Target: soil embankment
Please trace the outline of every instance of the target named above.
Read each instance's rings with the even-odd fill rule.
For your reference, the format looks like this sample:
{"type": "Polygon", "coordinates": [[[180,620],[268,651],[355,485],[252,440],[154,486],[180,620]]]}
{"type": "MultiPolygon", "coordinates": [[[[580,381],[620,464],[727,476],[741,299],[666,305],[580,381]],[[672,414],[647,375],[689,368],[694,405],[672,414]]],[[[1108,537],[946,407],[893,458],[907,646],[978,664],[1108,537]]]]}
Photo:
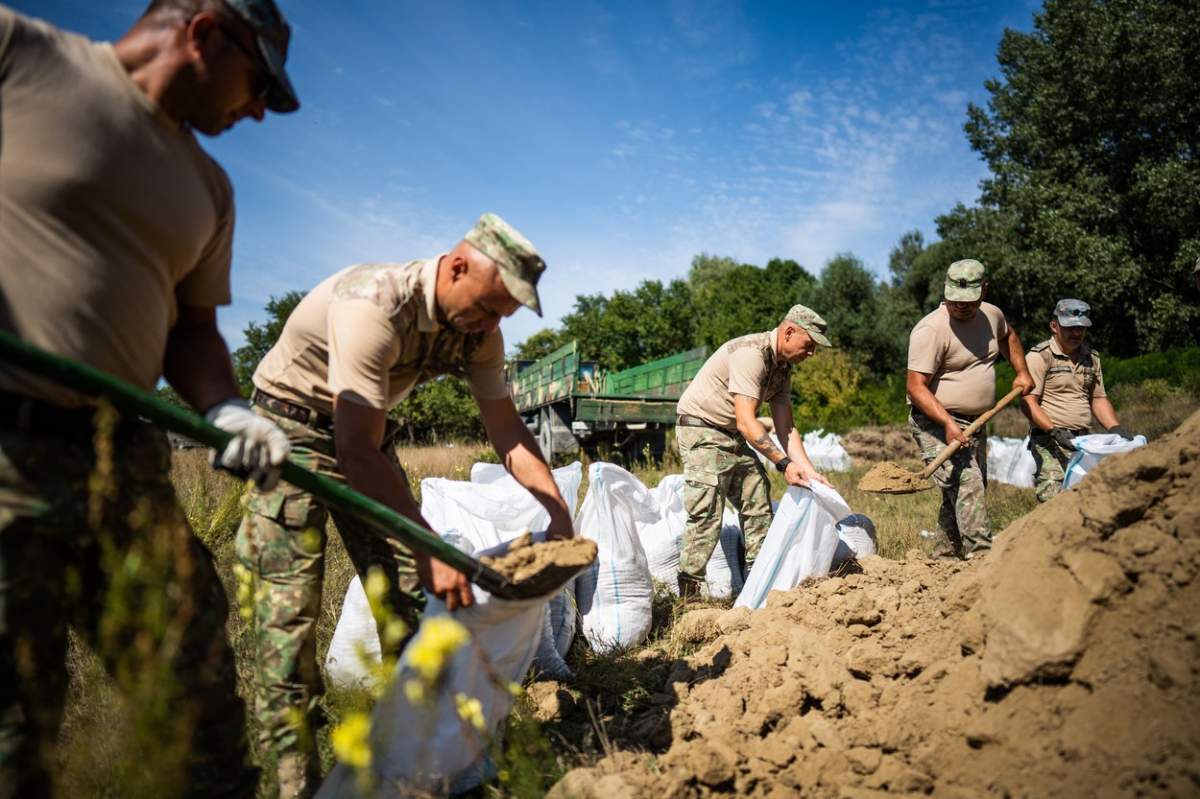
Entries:
{"type": "Polygon", "coordinates": [[[655,763],[644,755],[617,751],[593,767],[571,771],[550,794],[557,797],[814,796],[874,796],[878,793],[944,796],[1008,795],[1069,796],[1197,795],[1200,787],[1200,412],[1174,433],[1132,454],[1107,460],[1080,486],[1009,525],[988,557],[966,564],[935,563],[914,554],[906,560],[867,559],[862,572],[773,595],[761,611],[728,610],[694,627],[703,648],[673,668],[662,689],[673,700],[655,763]]]}

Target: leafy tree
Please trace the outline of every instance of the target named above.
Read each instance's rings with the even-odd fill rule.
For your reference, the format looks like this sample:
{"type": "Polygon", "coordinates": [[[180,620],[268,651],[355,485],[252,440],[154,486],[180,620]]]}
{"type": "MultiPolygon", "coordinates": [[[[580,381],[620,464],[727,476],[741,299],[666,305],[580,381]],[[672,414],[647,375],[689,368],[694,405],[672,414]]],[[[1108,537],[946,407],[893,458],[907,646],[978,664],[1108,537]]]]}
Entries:
{"type": "Polygon", "coordinates": [[[732,338],[754,332],[774,328],[793,305],[799,302],[811,304],[816,279],[793,260],[773,259],[763,268],[745,264],[725,268],[709,282],[704,299],[695,301],[698,342],[714,349],[732,338]]]}
{"type": "Polygon", "coordinates": [[[478,440],[485,438],[485,432],[476,403],[466,383],[457,377],[442,376],[419,386],[395,408],[389,414],[401,424],[401,438],[411,443],[441,443],[449,441],[478,440]]]}
{"type": "Polygon", "coordinates": [[[669,355],[694,346],[696,317],[688,284],[678,279],[665,286],[659,281],[643,281],[633,292],[615,291],[610,298],[600,294],[577,296],[574,310],[563,318],[563,342],[576,339],[585,355],[600,362],[603,367],[614,370],[626,368],[669,355]]]}
{"type": "Polygon", "coordinates": [[[252,376],[260,361],[277,341],[289,316],[305,295],[304,292],[290,291],[279,297],[271,296],[265,308],[268,318],[265,323],[250,322],[244,329],[243,333],[246,343],[232,354],[235,376],[243,395],[249,397],[253,389],[252,376]]]}
{"type": "Polygon", "coordinates": [[[545,328],[533,334],[516,346],[515,358],[519,360],[537,360],[553,351],[569,341],[564,331],[560,329],[545,328]]]}
{"type": "Polygon", "coordinates": [[[884,374],[903,367],[909,329],[919,316],[915,307],[900,291],[881,287],[860,260],[850,254],[841,254],[830,260],[823,271],[813,296],[814,308],[829,323],[828,333],[834,344],[857,354],[876,374],[884,374]]]}
{"type": "Polygon", "coordinates": [[[985,84],[991,96],[986,108],[970,105],[965,129],[971,144],[989,166],[978,208],[957,207],[937,221],[945,265],[958,257],[977,257],[990,267],[993,299],[1019,324],[1043,328],[1055,298],[1076,295],[1093,305],[1093,339],[1106,351],[1127,354],[1196,341],[1197,297],[1188,269],[1200,251],[1200,80],[1200,3],[1153,0],[1047,0],[1030,33],[1005,30],[997,54],[1002,76],[985,84]]]}

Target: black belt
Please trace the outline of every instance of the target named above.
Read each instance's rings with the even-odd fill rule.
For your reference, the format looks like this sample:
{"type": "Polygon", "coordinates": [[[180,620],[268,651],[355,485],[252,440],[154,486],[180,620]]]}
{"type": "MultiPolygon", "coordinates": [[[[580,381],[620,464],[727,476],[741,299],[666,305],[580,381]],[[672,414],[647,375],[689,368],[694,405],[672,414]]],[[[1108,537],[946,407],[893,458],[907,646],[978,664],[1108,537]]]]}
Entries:
{"type": "Polygon", "coordinates": [[[94,418],[96,408],[89,406],[68,408],[43,400],[9,392],[0,392],[0,428],[27,434],[47,435],[63,438],[89,438],[95,433],[94,418]]]}
{"type": "Polygon", "coordinates": [[[701,418],[687,414],[679,414],[677,418],[677,425],[688,427],[705,427],[710,429],[714,429],[735,437],[741,435],[736,429],[732,430],[719,426],[701,418]]]}
{"type": "Polygon", "coordinates": [[[333,419],[329,416],[302,405],[274,396],[255,387],[251,398],[252,403],[287,419],[321,430],[330,431],[333,426],[333,419]]]}

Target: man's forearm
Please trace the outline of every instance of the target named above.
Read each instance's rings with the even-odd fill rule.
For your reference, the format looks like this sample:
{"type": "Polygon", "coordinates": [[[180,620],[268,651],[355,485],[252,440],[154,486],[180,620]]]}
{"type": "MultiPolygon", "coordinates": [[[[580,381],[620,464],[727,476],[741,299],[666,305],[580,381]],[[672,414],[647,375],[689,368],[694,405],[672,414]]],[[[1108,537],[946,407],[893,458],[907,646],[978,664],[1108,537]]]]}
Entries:
{"type": "Polygon", "coordinates": [[[375,449],[363,448],[338,452],[338,463],[350,487],[359,492],[389,507],[397,512],[427,528],[430,526],[422,516],[404,475],[396,470],[382,451],[375,449]]]}
{"type": "Polygon", "coordinates": [[[1022,402],[1032,423],[1039,429],[1046,432],[1052,429],[1054,425],[1040,405],[1036,397],[1032,395],[1027,395],[1022,398],[1022,402]]]}
{"type": "Polygon", "coordinates": [[[785,458],[785,453],[778,447],[773,442],[770,434],[763,425],[754,418],[746,420],[738,419],[738,430],[747,442],[756,450],[761,453],[773,464],[785,458]]]}
{"type": "Polygon", "coordinates": [[[163,361],[164,377],[180,396],[197,410],[203,412],[225,399],[240,396],[226,344],[215,326],[188,324],[180,321],[169,333],[163,361]]]}
{"type": "Polygon", "coordinates": [[[535,454],[536,443],[528,430],[522,427],[517,436],[513,446],[501,455],[507,469],[518,483],[531,492],[550,515],[551,525],[557,527],[561,525],[573,526],[568,505],[560,492],[549,467],[542,458],[535,454]]]}
{"type": "Polygon", "coordinates": [[[1106,397],[1097,397],[1092,399],[1092,412],[1096,419],[1106,430],[1118,425],[1119,422],[1112,404],[1106,397]]]}
{"type": "Polygon", "coordinates": [[[909,386],[908,391],[909,397],[915,407],[928,418],[943,425],[952,421],[952,417],[936,398],[927,386],[922,385],[918,387],[909,386]]]}
{"type": "Polygon", "coordinates": [[[1002,353],[1011,364],[1018,376],[1028,374],[1028,370],[1024,352],[1019,336],[1016,330],[1010,326],[1008,335],[1005,342],[1004,352],[1002,353]]]}

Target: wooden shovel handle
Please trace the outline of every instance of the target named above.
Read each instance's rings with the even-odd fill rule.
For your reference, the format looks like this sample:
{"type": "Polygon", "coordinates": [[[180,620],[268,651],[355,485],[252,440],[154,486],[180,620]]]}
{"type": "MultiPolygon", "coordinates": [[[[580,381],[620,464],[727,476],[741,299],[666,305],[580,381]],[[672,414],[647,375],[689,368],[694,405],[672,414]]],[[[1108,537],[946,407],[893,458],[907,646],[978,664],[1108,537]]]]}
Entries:
{"type": "MultiPolygon", "coordinates": [[[[996,403],[993,407],[981,415],[963,431],[964,437],[968,439],[1002,409],[1021,394],[1020,387],[1013,389],[996,403]]],[[[960,442],[956,440],[949,443],[924,469],[921,473],[921,478],[927,478],[948,459],[961,448],[960,442]]]]}

